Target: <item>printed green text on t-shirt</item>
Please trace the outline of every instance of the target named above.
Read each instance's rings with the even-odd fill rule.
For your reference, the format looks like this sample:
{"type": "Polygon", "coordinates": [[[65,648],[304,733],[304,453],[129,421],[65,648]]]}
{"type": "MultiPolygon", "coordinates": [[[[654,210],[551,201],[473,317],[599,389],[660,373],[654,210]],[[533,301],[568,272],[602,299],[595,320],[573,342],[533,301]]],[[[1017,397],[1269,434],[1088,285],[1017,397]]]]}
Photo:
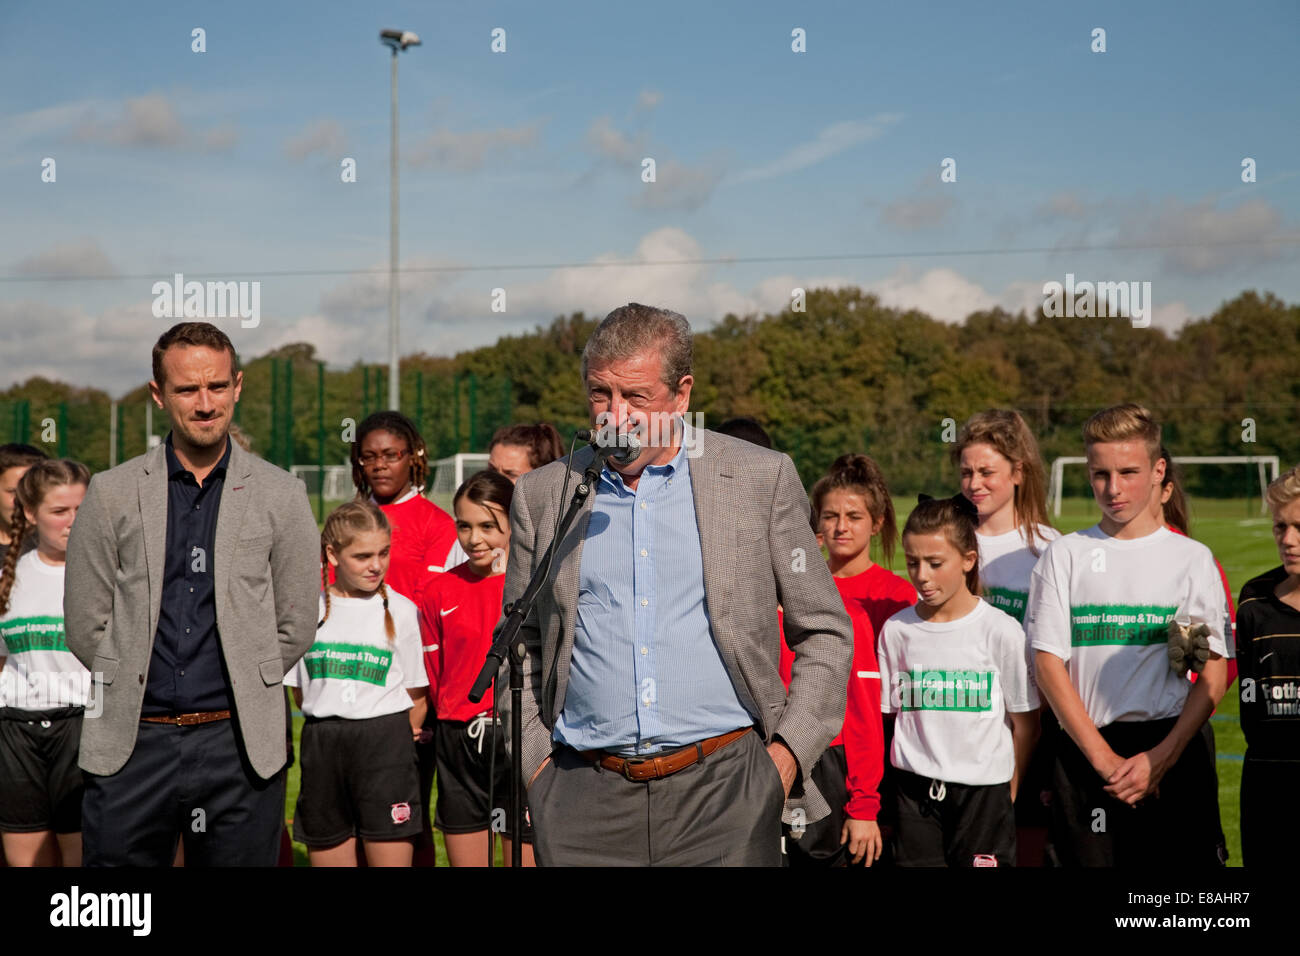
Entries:
{"type": "Polygon", "coordinates": [[[337,643],[319,643],[313,645],[302,659],[309,678],[315,680],[330,678],[335,679],[360,681],[384,687],[392,660],[392,651],[368,645],[337,643]]]}
{"type": "Polygon", "coordinates": [[[895,696],[894,705],[900,711],[933,710],[967,712],[988,712],[992,706],[992,671],[919,669],[897,674],[892,692],[895,696]]]}
{"type": "Polygon", "coordinates": [[[983,588],[982,597],[993,606],[1015,618],[1019,623],[1023,624],[1027,602],[1027,592],[998,587],[987,587],[983,588]]]}
{"type": "Polygon", "coordinates": [[[1096,604],[1071,606],[1071,644],[1075,647],[1111,645],[1148,646],[1166,643],[1168,637],[1168,622],[1174,618],[1177,606],[1137,605],[1105,605],[1096,604]]]}
{"type": "Polygon", "coordinates": [[[11,619],[0,625],[0,635],[8,649],[9,655],[33,651],[68,651],[64,636],[64,620],[62,616],[35,616],[11,619]]]}

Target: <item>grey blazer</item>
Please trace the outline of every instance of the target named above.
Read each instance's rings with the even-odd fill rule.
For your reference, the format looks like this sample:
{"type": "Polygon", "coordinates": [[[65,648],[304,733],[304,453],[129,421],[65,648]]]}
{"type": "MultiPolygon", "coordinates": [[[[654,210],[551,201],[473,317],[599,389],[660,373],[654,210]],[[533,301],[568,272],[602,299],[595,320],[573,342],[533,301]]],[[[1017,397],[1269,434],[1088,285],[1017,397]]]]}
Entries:
{"type": "MultiPolygon", "coordinates": [[[[318,616],[320,536],[302,482],[232,443],[210,562],[215,581],[216,621],[243,742],[253,769],[266,779],[286,765],[283,676],[313,643],[318,616]]],[[[109,776],[123,767],[133,752],[160,608],[164,568],[168,497],[165,449],[161,446],[93,478],[69,536],[64,607],[67,646],[95,676],[94,692],[102,695],[102,715],[83,721],[79,763],[88,772],[109,776]]]]}
{"type": "MultiPolygon", "coordinates": [[[[852,626],[809,525],[809,502],[789,456],[726,436],[703,430],[699,457],[688,460],[701,547],[706,604],[713,637],[740,701],[753,716],[767,743],[779,734],[799,761],[801,779],[796,781],[783,816],[791,823],[793,810],[803,809],[806,823],[823,818],[830,808],[808,775],[843,723],[853,648],[852,626]],[[783,606],[785,636],[795,656],[789,697],[779,675],[778,605],[783,606]]],[[[552,750],[551,732],[564,704],[574,637],[581,551],[594,500],[594,491],[555,553],[549,586],[544,586],[521,633],[526,643],[522,757],[524,779],[527,783],[552,750]]],[[[557,513],[568,507],[559,494],[567,471],[570,497],[595,452],[588,448],[524,475],[516,482],[511,511],[511,547],[503,596],[507,604],[519,597],[553,537],[557,513]]]]}

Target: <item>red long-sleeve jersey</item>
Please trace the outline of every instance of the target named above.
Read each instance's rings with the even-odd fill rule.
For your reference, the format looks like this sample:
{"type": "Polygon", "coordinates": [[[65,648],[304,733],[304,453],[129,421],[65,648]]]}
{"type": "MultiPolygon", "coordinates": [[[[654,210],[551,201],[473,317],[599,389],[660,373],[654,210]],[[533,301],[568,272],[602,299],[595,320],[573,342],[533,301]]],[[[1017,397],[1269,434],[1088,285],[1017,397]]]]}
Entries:
{"type": "Polygon", "coordinates": [[[492,633],[502,614],[505,574],[480,577],[465,563],[433,578],[422,590],[419,607],[431,703],[439,720],[468,721],[493,707],[493,694],[491,688],[479,703],[471,703],[467,696],[481,669],[492,642],[492,633]]]}
{"type": "MultiPolygon", "coordinates": [[[[842,744],[846,751],[848,798],[844,811],[849,818],[875,821],[880,808],[879,786],[883,775],[884,759],[883,727],[880,708],[882,690],[876,652],[877,635],[886,620],[899,610],[916,603],[917,595],[909,582],[874,563],[870,569],[852,577],[834,579],[852,623],[854,632],[854,649],[844,726],[831,745],[842,744]]],[[[786,646],[782,629],[780,672],[788,691],[794,654],[786,646]]],[[[783,616],[778,613],[779,624],[783,624],[783,616]]]]}

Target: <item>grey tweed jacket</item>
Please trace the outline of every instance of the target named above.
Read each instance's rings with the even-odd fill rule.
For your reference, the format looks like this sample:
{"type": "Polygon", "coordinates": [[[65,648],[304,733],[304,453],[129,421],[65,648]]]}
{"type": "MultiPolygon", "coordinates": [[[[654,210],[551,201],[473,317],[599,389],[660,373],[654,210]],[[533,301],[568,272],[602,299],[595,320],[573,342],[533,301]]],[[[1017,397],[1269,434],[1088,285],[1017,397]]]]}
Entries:
{"type": "MultiPolygon", "coordinates": [[[[243,742],[253,769],[265,779],[275,775],[286,763],[283,676],[309,648],[315,637],[320,583],[320,539],[303,482],[232,443],[209,566],[215,579],[216,622],[243,742]]],[[[66,643],[95,677],[95,694],[103,694],[101,715],[83,721],[79,763],[88,772],[109,776],[123,767],[133,752],[161,603],[165,555],[168,497],[165,449],[161,446],[93,478],[73,525],[68,546],[64,605],[66,643]]]]}
{"type": "MultiPolygon", "coordinates": [[[[793,752],[801,768],[783,815],[788,823],[798,808],[809,823],[828,815],[829,807],[808,775],[843,724],[853,646],[851,623],[809,526],[807,498],[790,457],[740,440],[704,430],[698,458],[687,458],[701,546],[706,605],[714,640],[739,699],[768,743],[778,735],[793,752]],[[779,675],[778,605],[783,607],[785,636],[795,655],[789,697],[779,675]]],[[[581,552],[594,500],[594,492],[556,551],[549,585],[543,587],[521,634],[526,643],[522,759],[526,783],[552,750],[551,730],[563,708],[573,646],[581,552]]],[[[552,539],[557,513],[568,507],[560,495],[567,471],[570,497],[595,452],[588,448],[519,477],[511,509],[511,546],[504,592],[507,604],[519,597],[552,539]]]]}

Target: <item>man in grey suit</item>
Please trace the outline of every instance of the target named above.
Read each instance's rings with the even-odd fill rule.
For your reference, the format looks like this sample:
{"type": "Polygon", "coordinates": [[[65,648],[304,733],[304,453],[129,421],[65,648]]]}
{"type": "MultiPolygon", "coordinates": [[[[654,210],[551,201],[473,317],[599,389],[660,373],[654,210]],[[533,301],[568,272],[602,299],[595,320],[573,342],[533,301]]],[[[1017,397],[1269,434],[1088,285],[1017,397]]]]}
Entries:
{"type": "Polygon", "coordinates": [[[94,675],[96,694],[102,695],[102,715],[83,723],[79,762],[86,775],[83,815],[84,865],[170,866],[182,838],[186,865],[274,865],[283,821],[287,715],[281,679],[314,641],[320,585],[319,536],[302,482],[245,451],[227,435],[243,381],[227,335],[208,323],[186,321],[165,332],[153,349],[152,399],[170,418],[171,432],[159,447],[93,478],[69,538],[66,575],[65,624],[67,645],[94,675]]]}
{"type": "MultiPolygon", "coordinates": [[[[550,576],[521,632],[526,644],[522,760],[539,865],[780,865],[781,820],[812,822],[830,811],[808,775],[843,723],[852,650],[852,628],[808,522],[808,500],[788,456],[684,424],[692,386],[692,337],[682,315],[633,303],[608,314],[585,346],[582,370],[592,422],[612,433],[639,433],[645,447],[629,464],[609,463],[556,552],[550,576]],[[788,698],[779,674],[778,604],[784,607],[785,638],[796,654],[788,698]]],[[[556,518],[568,505],[562,485],[575,486],[595,453],[588,448],[520,477],[514,491],[505,601],[517,600],[553,538],[556,518]]]]}

